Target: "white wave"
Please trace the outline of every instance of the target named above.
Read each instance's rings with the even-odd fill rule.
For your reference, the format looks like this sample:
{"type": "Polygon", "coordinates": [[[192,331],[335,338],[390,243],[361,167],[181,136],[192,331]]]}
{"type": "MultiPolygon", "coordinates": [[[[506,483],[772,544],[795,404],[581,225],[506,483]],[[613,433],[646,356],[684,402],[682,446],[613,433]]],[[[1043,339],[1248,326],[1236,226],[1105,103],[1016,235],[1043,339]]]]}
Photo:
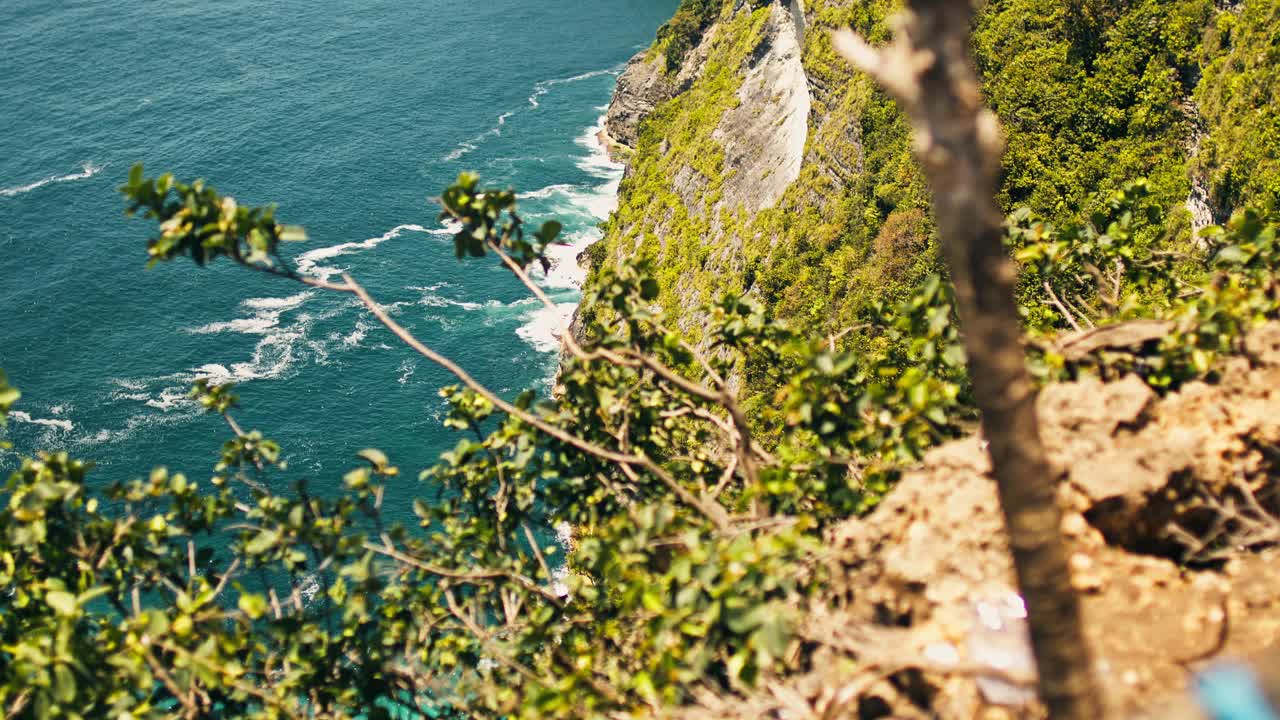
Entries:
{"type": "Polygon", "coordinates": [[[187,331],[193,334],[211,334],[225,332],[234,332],[246,334],[265,334],[278,324],[278,315],[274,314],[267,316],[238,319],[213,323],[187,331]]]}
{"type": "Polygon", "coordinates": [[[602,236],[599,230],[593,229],[568,237],[568,242],[550,245],[546,250],[546,255],[551,261],[551,267],[545,274],[535,276],[541,286],[554,289],[580,289],[586,280],[586,269],[578,262],[578,256],[602,236]]]}
{"type": "Polygon", "coordinates": [[[456,300],[438,295],[431,291],[436,286],[412,286],[406,289],[422,292],[421,296],[415,304],[427,307],[455,307],[466,310],[476,310],[486,306],[497,303],[497,301],[490,301],[486,303],[481,303],[456,300]]]}
{"type": "Polygon", "coordinates": [[[606,220],[617,207],[617,195],[625,166],[612,160],[599,136],[605,119],[601,116],[596,124],[586,129],[573,142],[585,151],[576,164],[579,169],[605,182],[593,185],[554,184],[537,190],[520,193],[517,199],[526,200],[551,201],[550,212],[556,214],[583,214],[600,221],[606,220]]]}
{"type": "Polygon", "coordinates": [[[548,199],[558,194],[562,195],[574,192],[578,187],[570,184],[556,184],[533,191],[522,192],[517,194],[517,199],[548,199]]]}
{"type": "Polygon", "coordinates": [[[560,347],[562,329],[567,328],[578,303],[569,302],[552,305],[552,307],[540,306],[529,315],[527,322],[516,330],[516,334],[540,352],[553,353],[558,351],[560,347]]]}
{"type": "Polygon", "coordinates": [[[558,541],[567,550],[572,550],[576,544],[575,531],[572,525],[566,521],[557,521],[554,526],[558,541]]]}
{"type": "Polygon", "coordinates": [[[441,159],[445,162],[455,161],[475,150],[489,138],[501,135],[503,127],[515,112],[506,112],[499,116],[494,126],[470,139],[462,142],[453,150],[441,159]]]}
{"type": "Polygon", "coordinates": [[[618,75],[621,71],[623,66],[619,65],[610,68],[586,72],[578,75],[538,82],[534,86],[532,93],[527,100],[532,108],[540,108],[540,99],[548,93],[554,86],[573,83],[609,74],[618,75]]]}
{"type": "Polygon", "coordinates": [[[340,338],[340,342],[345,347],[352,348],[358,347],[360,343],[367,335],[370,327],[363,317],[357,319],[356,325],[351,333],[340,338]]]}
{"type": "Polygon", "coordinates": [[[405,360],[398,368],[401,374],[398,379],[399,384],[406,385],[416,372],[417,364],[416,360],[405,360]]]}
{"type": "Polygon", "coordinates": [[[321,261],[374,248],[386,241],[400,237],[404,232],[412,232],[435,235],[450,234],[455,231],[445,228],[432,229],[416,224],[403,224],[395,227],[379,236],[360,241],[349,242],[316,249],[300,254],[296,259],[297,270],[302,273],[326,280],[343,271],[342,269],[317,265],[321,261]]]}
{"type": "Polygon", "coordinates": [[[558,597],[563,599],[570,597],[571,591],[568,585],[569,571],[567,565],[559,565],[553,572],[553,576],[551,586],[551,591],[558,597]]]}
{"type": "Polygon", "coordinates": [[[128,418],[120,428],[114,430],[105,428],[99,430],[95,433],[77,439],[76,443],[83,446],[95,446],[114,443],[129,439],[142,430],[147,430],[155,427],[181,424],[199,416],[203,411],[193,403],[183,407],[184,412],[173,412],[161,413],[147,412],[134,415],[128,418]]]}
{"type": "Polygon", "coordinates": [[[314,574],[307,575],[302,585],[299,589],[300,594],[306,607],[310,607],[318,596],[321,586],[318,577],[314,574]]]}
{"type": "MultiPolygon", "coordinates": [[[[587,152],[577,164],[580,169],[606,182],[588,187],[559,184],[526,193],[524,199],[550,200],[555,214],[583,214],[600,221],[607,219],[617,206],[617,194],[624,167],[610,158],[599,136],[604,124],[602,115],[596,125],[585,130],[574,142],[587,152]]],[[[566,236],[566,242],[553,244],[546,251],[552,264],[548,273],[536,277],[540,285],[551,290],[580,290],[586,278],[586,270],[578,263],[578,256],[601,237],[600,229],[592,228],[566,236]]],[[[561,334],[571,322],[576,303],[559,303],[552,308],[542,307],[530,314],[525,324],[517,330],[517,335],[541,352],[557,352],[561,344],[561,334]]]]}
{"type": "Polygon", "coordinates": [[[180,388],[166,388],[160,391],[157,397],[148,397],[145,401],[145,405],[167,412],[179,407],[190,404],[193,402],[186,391],[180,388]]]}
{"type": "Polygon", "coordinates": [[[225,365],[214,363],[209,363],[192,369],[192,372],[196,379],[208,380],[215,385],[225,384],[217,381],[224,378],[229,380],[233,374],[225,365]]]}
{"type": "Polygon", "coordinates": [[[100,172],[105,166],[96,165],[90,162],[82,163],[82,168],[80,172],[57,176],[50,176],[38,181],[25,185],[0,189],[0,196],[7,197],[12,197],[30,192],[50,184],[68,182],[91,178],[100,172]]]}
{"type": "Polygon", "coordinates": [[[70,420],[60,419],[34,418],[28,413],[23,411],[11,411],[8,417],[16,422],[41,426],[56,429],[65,432],[70,432],[74,430],[74,425],[70,420]]]}
{"type": "Polygon", "coordinates": [[[309,336],[316,322],[332,318],[348,310],[348,305],[335,305],[315,314],[301,313],[286,323],[281,323],[281,315],[302,307],[315,291],[305,291],[295,295],[277,298],[257,298],[244,301],[242,307],[254,313],[253,317],[214,324],[191,332],[237,332],[259,336],[249,358],[240,362],[210,363],[166,375],[137,378],[118,378],[111,381],[118,389],[108,394],[107,400],[119,403],[135,403],[142,408],[118,427],[102,429],[77,439],[78,444],[98,445],[126,440],[148,427],[183,423],[201,414],[201,407],[187,395],[192,383],[198,379],[204,379],[215,385],[276,378],[286,375],[303,359],[323,364],[328,358],[329,342],[309,336]]]}
{"type": "Polygon", "coordinates": [[[312,296],[313,291],[305,291],[286,297],[269,297],[248,299],[240,303],[242,307],[255,313],[250,317],[212,323],[187,331],[193,334],[210,334],[226,332],[233,332],[245,334],[266,334],[277,326],[282,315],[301,306],[312,296]]]}
{"type": "Polygon", "coordinates": [[[615,161],[611,158],[601,137],[605,127],[606,115],[600,115],[596,124],[588,128],[574,140],[576,144],[586,150],[586,154],[577,164],[580,169],[592,175],[609,181],[612,186],[612,194],[616,199],[617,186],[620,182],[625,169],[625,165],[615,161]]]}
{"type": "Polygon", "coordinates": [[[256,310],[275,310],[284,311],[293,309],[299,306],[311,296],[311,291],[303,291],[296,294],[282,298],[278,297],[269,297],[248,299],[242,302],[243,306],[256,310]]]}
{"type": "Polygon", "coordinates": [[[278,378],[283,375],[294,363],[297,358],[297,345],[306,338],[307,323],[288,328],[264,336],[255,347],[250,359],[246,361],[233,363],[229,366],[209,364],[193,369],[194,378],[203,378],[216,385],[220,385],[232,382],[241,383],[257,380],[278,378]]]}
{"type": "MultiPolygon", "coordinates": [[[[619,65],[610,68],[591,71],[568,77],[542,81],[535,83],[528,98],[529,108],[536,109],[540,107],[540,99],[551,91],[555,86],[573,83],[605,75],[619,75],[624,66],[619,65]]],[[[456,161],[476,150],[490,138],[500,136],[506,123],[516,114],[513,110],[500,115],[493,126],[473,137],[461,142],[452,150],[440,159],[444,162],[456,161]]]]}

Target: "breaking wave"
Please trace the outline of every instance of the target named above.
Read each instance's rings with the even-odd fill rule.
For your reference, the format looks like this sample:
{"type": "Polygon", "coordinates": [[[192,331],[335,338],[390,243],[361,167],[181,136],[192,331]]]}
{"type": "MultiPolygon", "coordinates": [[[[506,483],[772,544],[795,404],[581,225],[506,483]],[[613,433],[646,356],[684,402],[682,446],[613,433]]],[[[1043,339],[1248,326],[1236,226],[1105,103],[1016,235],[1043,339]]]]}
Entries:
{"type": "Polygon", "coordinates": [[[58,430],[65,432],[70,432],[74,430],[74,425],[72,421],[63,419],[35,418],[23,411],[11,411],[7,417],[17,422],[41,426],[58,430]]]}
{"type": "Polygon", "coordinates": [[[378,236],[359,241],[342,243],[305,252],[296,257],[297,271],[326,281],[344,269],[318,265],[321,261],[374,248],[385,242],[399,237],[407,232],[411,232],[432,235],[449,235],[457,232],[449,228],[429,228],[416,224],[401,224],[378,236]]]}
{"type": "Polygon", "coordinates": [[[38,181],[28,184],[0,189],[0,197],[13,197],[30,192],[51,184],[69,182],[90,178],[98,174],[105,166],[87,162],[83,164],[80,172],[57,176],[50,176],[38,181]]]}
{"type": "Polygon", "coordinates": [[[574,76],[543,81],[535,84],[532,92],[528,99],[529,105],[533,108],[540,108],[540,99],[548,93],[557,85],[569,84],[605,75],[616,75],[620,74],[624,65],[620,65],[609,68],[591,71],[574,76]]]}
{"type": "MultiPolygon", "coordinates": [[[[568,77],[551,79],[535,83],[527,100],[529,110],[540,108],[542,98],[556,86],[574,83],[606,75],[619,75],[625,66],[618,65],[610,68],[591,71],[568,77]]],[[[456,161],[476,150],[489,139],[502,135],[503,129],[507,122],[515,115],[517,111],[508,111],[499,116],[494,125],[485,131],[459,143],[455,148],[441,158],[444,163],[456,161]]]]}

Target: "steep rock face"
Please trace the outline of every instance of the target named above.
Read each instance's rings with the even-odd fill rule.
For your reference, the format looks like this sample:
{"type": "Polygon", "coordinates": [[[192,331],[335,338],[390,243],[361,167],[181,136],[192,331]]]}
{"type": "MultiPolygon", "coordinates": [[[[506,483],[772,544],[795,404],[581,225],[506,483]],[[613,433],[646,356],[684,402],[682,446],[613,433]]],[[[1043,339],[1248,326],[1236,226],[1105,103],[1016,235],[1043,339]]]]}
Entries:
{"type": "Polygon", "coordinates": [[[719,205],[732,210],[740,207],[751,214],[775,205],[791,183],[798,179],[805,151],[811,102],[802,60],[803,17],[794,2],[788,7],[779,4],[772,7],[766,29],[737,94],[739,104],[724,115],[712,137],[725,148],[725,171],[733,178],[725,184],[719,205]]]}
{"type": "Polygon", "coordinates": [[[662,60],[646,49],[634,56],[628,63],[624,71],[619,77],[617,87],[607,111],[605,121],[605,129],[613,141],[629,148],[636,147],[639,123],[650,114],[658,104],[671,98],[675,93],[676,87],[674,79],[668,77],[664,71],[662,60]]]}
{"type": "MultiPolygon", "coordinates": [[[[634,149],[618,212],[594,258],[606,265],[637,255],[652,260],[662,289],[659,301],[681,327],[697,335],[699,307],[727,292],[753,297],[793,324],[823,336],[866,323],[867,308],[904,300],[926,276],[940,271],[927,185],[912,156],[909,129],[896,106],[867,77],[850,69],[831,49],[829,30],[851,26],[876,43],[888,39],[893,3],[855,0],[724,0],[719,14],[676,76],[661,72],[658,48],[634,60],[620,84],[609,132],[634,149]]],[[[1102,0],[1097,13],[1080,15],[1078,2],[1015,0],[985,4],[974,31],[976,59],[990,103],[1003,121],[1009,142],[1001,198],[1008,212],[1024,205],[1059,225],[1080,219],[1127,180],[1148,177],[1157,201],[1176,216],[1175,229],[1184,239],[1218,212],[1224,183],[1239,185],[1244,159],[1193,187],[1226,161],[1225,149],[1269,151],[1218,129],[1239,116],[1221,111],[1254,100],[1257,93],[1194,93],[1205,109],[1206,137],[1200,175],[1189,174],[1191,122],[1176,102],[1194,90],[1205,56],[1199,52],[1205,28],[1218,23],[1216,59],[1204,76],[1232,72],[1247,47],[1235,41],[1242,23],[1262,33],[1276,0],[1247,0],[1237,26],[1210,0],[1139,4],[1102,0]]],[[[875,340],[854,332],[843,337],[854,346],[875,340]]]]}
{"type": "MultiPolygon", "coordinates": [[[[612,220],[603,251],[593,255],[607,263],[638,255],[650,257],[671,276],[663,281],[663,305],[680,309],[678,325],[695,336],[699,332],[695,310],[725,290],[743,289],[748,265],[748,247],[759,234],[744,227],[761,213],[781,208],[806,167],[815,108],[810,79],[805,67],[806,18],[801,3],[791,0],[760,4],[726,2],[719,19],[709,28],[676,75],[663,75],[658,57],[635,57],[621,79],[609,112],[608,130],[614,141],[634,146],[617,213],[612,220]]],[[[845,164],[857,166],[856,157],[845,164]]]]}

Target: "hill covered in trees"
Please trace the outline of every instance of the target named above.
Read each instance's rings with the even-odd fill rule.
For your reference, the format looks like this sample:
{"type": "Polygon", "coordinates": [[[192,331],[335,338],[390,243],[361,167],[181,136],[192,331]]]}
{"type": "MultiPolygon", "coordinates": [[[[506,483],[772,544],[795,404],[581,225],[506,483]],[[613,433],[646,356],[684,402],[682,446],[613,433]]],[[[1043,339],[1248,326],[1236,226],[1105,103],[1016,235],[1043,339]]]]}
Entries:
{"type": "MultiPolygon", "coordinates": [[[[604,138],[629,165],[605,238],[586,253],[591,273],[551,397],[496,393],[401,325],[357,277],[300,274],[286,257],[306,231],[204,184],[134,168],[120,191],[151,236],[139,261],[226,263],[348,297],[411,352],[448,370],[458,383],[442,390],[459,443],[417,478],[438,502],[415,501],[416,527],[385,522],[387,487],[416,480],[377,448],[356,449],[341,497],[319,497],[264,431],[240,427],[234,387],[198,383],[191,396],[227,423],[228,439],[208,479],[157,468],[99,493],[84,481],[92,464],[58,452],[27,459],[8,479],[0,522],[0,702],[9,717],[969,717],[982,703],[1034,709],[1035,690],[1060,717],[1086,717],[1072,678],[1098,683],[1109,709],[1130,718],[1183,688],[1186,668],[1227,649],[1252,652],[1269,644],[1280,590],[1267,568],[1280,531],[1277,479],[1277,234],[1276,2],[1010,0],[983,4],[972,24],[924,22],[965,4],[916,2],[895,26],[896,2],[687,0],[621,77],[604,138]],[[1054,567],[1027,554],[1048,547],[1063,572],[1028,584],[1026,571],[1054,567]],[[966,95],[970,49],[983,92],[966,95]],[[1159,644],[1131,632],[1144,621],[1162,629],[1159,644]],[[1063,659],[1031,676],[1031,657],[1063,659]],[[1045,598],[1071,611],[1047,618],[1045,598]]],[[[498,262],[550,307],[535,278],[563,227],[522,217],[517,195],[465,174],[439,198],[458,259],[498,262]]],[[[22,399],[0,376],[0,417],[22,399]]]]}

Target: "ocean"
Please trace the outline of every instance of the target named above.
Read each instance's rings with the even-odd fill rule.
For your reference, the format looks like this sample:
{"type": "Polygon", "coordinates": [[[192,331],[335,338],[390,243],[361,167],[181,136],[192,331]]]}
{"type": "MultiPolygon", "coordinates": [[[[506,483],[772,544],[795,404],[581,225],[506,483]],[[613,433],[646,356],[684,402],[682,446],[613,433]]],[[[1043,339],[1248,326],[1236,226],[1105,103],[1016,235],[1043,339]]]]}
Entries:
{"type": "Polygon", "coordinates": [[[446,408],[437,391],[452,378],[395,341],[353,299],[249,272],[221,261],[201,270],[187,260],[146,270],[145,242],[155,223],[125,218],[118,188],[134,162],[187,179],[202,177],[243,204],[278,203],[281,221],[306,226],[311,240],[290,251],[300,270],[322,276],[348,270],[419,337],[508,398],[529,387],[548,393],[556,361],[556,314],[545,311],[493,260],[458,262],[431,200],[463,169],[480,173],[486,185],[518,188],[522,215],[531,222],[560,219],[569,242],[545,284],[566,317],[579,299],[576,254],[599,235],[623,171],[601,152],[594,135],[620,69],[674,10],[678,0],[419,0],[203,1],[5,0],[0,12],[0,366],[24,395],[1,434],[15,446],[0,453],[0,474],[39,449],[64,450],[97,464],[89,477],[95,486],[142,476],[161,464],[201,482],[209,477],[228,431],[219,418],[203,415],[185,394],[196,377],[236,382],[243,402],[236,419],[280,441],[290,467],[279,482],[306,477],[319,489],[335,490],[361,448],[380,447],[405,471],[387,506],[409,513],[399,500],[431,493],[415,477],[459,438],[441,425],[446,408]]]}

